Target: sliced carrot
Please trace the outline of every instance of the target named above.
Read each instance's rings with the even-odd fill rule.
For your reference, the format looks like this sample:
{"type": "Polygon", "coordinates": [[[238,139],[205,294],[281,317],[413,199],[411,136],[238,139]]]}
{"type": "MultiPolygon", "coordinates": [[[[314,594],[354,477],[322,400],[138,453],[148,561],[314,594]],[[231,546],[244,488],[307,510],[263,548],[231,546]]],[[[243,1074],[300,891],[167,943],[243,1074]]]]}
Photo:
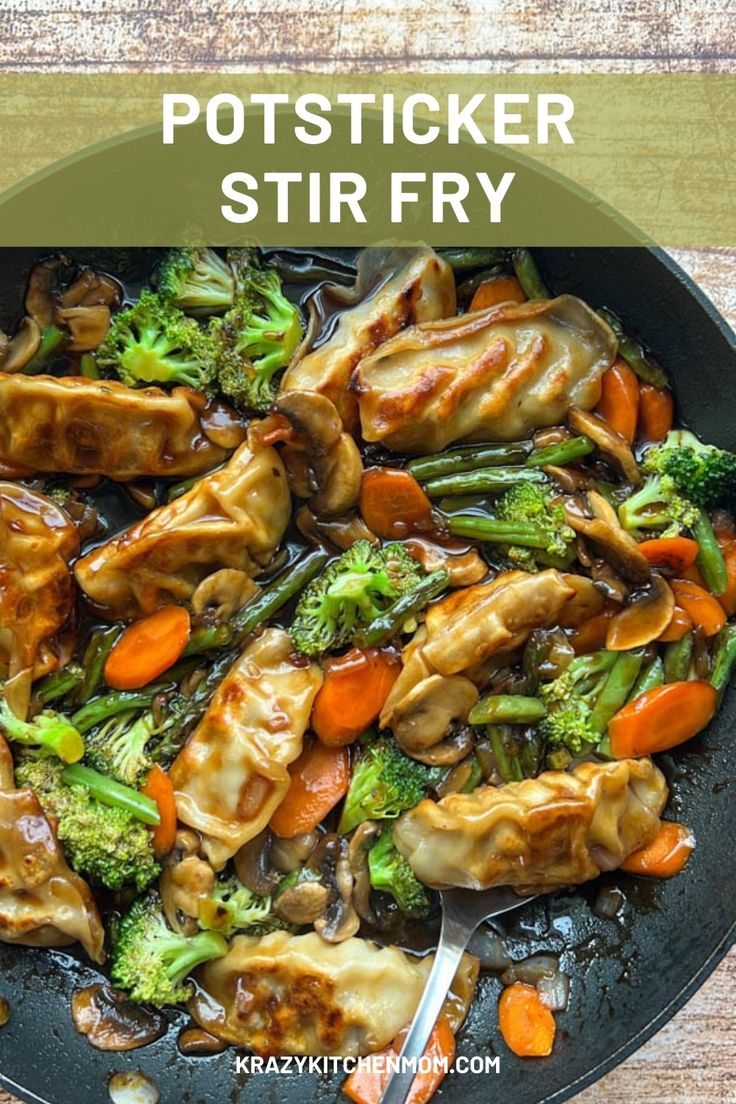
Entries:
{"type": "Polygon", "coordinates": [[[618,358],[602,377],[602,391],[600,400],[595,412],[606,421],[610,427],[626,440],[628,444],[632,443],[636,434],[639,400],[639,383],[636,374],[622,359],[618,358]]]}
{"type": "Polygon", "coordinates": [[[513,1053],[520,1057],[545,1057],[551,1053],[556,1033],[556,1024],[551,1011],[542,1002],[535,986],[516,982],[502,990],[498,1007],[500,1031],[506,1044],[513,1053]]]}
{"type": "Polygon", "coordinates": [[[619,606],[613,605],[609,608],[605,609],[599,614],[591,618],[578,627],[568,632],[568,638],[574,650],[577,655],[586,655],[604,648],[611,620],[619,606]]]}
{"type": "Polygon", "coordinates": [[[280,838],[289,838],[314,829],[347,792],[349,781],[349,753],[345,747],[328,747],[316,739],[306,746],[300,757],[289,768],[291,781],[283,800],[271,818],[270,827],[280,838]]]}
{"type": "Polygon", "coordinates": [[[713,520],[714,531],[723,556],[726,567],[728,581],[725,591],[717,597],[729,618],[736,613],[736,525],[732,516],[724,511],[716,511],[713,520]]]}
{"type": "Polygon", "coordinates": [[[634,874],[660,878],[669,878],[680,872],[685,866],[695,846],[695,841],[690,829],[677,822],[663,821],[655,838],[649,845],[629,855],[621,865],[621,869],[634,874]]]}
{"type": "MultiPolygon", "coordinates": [[[[429,1059],[427,1071],[420,1069],[415,1076],[407,1099],[407,1104],[427,1104],[453,1064],[456,1046],[455,1039],[448,1021],[442,1014],[436,1023],[424,1052],[424,1057],[429,1059]]],[[[391,1071],[388,1059],[399,1054],[406,1034],[404,1029],[389,1047],[360,1061],[343,1085],[342,1092],[357,1104],[378,1104],[388,1082],[391,1071]]]]}
{"type": "Polygon", "coordinates": [[[147,685],[174,664],[184,651],[190,637],[190,615],[183,606],[169,605],[132,624],[126,629],[110,651],[105,664],[104,673],[105,680],[109,686],[119,690],[134,689],[147,685]]]}
{"type": "Polygon", "coordinates": [[[681,607],[675,605],[673,616],[668,627],[658,638],[659,642],[668,643],[680,640],[693,630],[693,624],[691,618],[681,607]]]}
{"type": "Polygon", "coordinates": [[[526,301],[526,296],[518,280],[511,276],[496,276],[483,281],[476,290],[470,303],[469,310],[474,311],[509,302],[521,304],[526,301]]]}
{"type": "Polygon", "coordinates": [[[359,503],[360,512],[369,529],[382,539],[400,539],[417,528],[428,524],[431,516],[431,502],[411,473],[402,469],[384,468],[372,468],[365,471],[362,479],[359,503]]]}
{"type": "Polygon", "coordinates": [[[709,637],[718,633],[727,620],[722,604],[702,586],[697,583],[687,579],[673,579],[670,584],[676,600],[676,604],[687,613],[695,627],[701,630],[705,636],[709,637]]]}
{"type": "Polygon", "coordinates": [[[283,415],[277,412],[268,415],[260,421],[253,423],[251,432],[257,442],[265,446],[285,442],[290,442],[298,438],[298,433],[287,418],[283,415]]]}
{"type": "Polygon", "coordinates": [[[151,768],[141,792],[155,801],[160,815],[160,824],[153,829],[153,846],[155,855],[158,859],[169,853],[173,848],[175,843],[177,826],[177,814],[174,787],[168,776],[159,765],[155,765],[151,768]]]}
{"type": "Polygon", "coordinates": [[[663,440],[672,428],[674,413],[674,405],[672,391],[644,383],[640,385],[638,435],[645,442],[656,443],[663,440]]]}
{"type": "Polygon", "coordinates": [[[645,540],[638,545],[639,550],[644,554],[653,566],[666,568],[679,574],[686,570],[694,564],[700,551],[698,543],[691,539],[683,537],[673,537],[645,540]]]}
{"type": "Polygon", "coordinates": [[[687,741],[703,729],[713,717],[717,706],[717,692],[710,683],[702,681],[688,681],[665,684],[642,694],[621,709],[609,722],[608,731],[612,753],[615,758],[637,757],[661,752],[687,741]]]}
{"type": "Polygon", "coordinates": [[[355,648],[340,658],[328,660],[325,664],[325,680],[315,699],[312,714],[312,728],[322,742],[329,746],[339,746],[351,743],[378,717],[401,668],[400,658],[395,652],[372,649],[365,651],[355,648]]]}

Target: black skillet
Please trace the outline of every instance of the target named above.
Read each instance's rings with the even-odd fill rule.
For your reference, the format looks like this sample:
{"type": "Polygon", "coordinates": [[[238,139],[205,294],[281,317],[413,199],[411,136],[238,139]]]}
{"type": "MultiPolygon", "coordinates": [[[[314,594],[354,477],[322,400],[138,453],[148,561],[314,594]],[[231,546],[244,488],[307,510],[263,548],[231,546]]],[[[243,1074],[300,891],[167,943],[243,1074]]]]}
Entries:
{"type": "MultiPolygon", "coordinates": [[[[483,978],[459,1043],[460,1053],[473,1056],[500,1055],[500,1073],[449,1075],[437,1100],[478,1104],[494,1098],[509,1104],[534,1104],[565,1100],[622,1060],[660,1027],[691,996],[732,944],[736,927],[736,841],[734,741],[732,732],[736,718],[736,687],[731,687],[720,713],[704,735],[660,761],[674,790],[668,815],[686,821],[695,832],[698,847],[686,871],[671,882],[651,883],[618,873],[604,880],[623,889],[626,901],[621,918],[600,919],[591,909],[601,882],[530,904],[507,923],[510,945],[516,957],[545,948],[559,953],[572,981],[568,1010],[558,1016],[558,1037],[552,1057],[530,1063],[513,1058],[500,1041],[495,1010],[500,985],[491,974],[483,978]]],[[[95,973],[76,956],[0,945],[1,991],[11,1001],[12,1019],[0,1032],[0,1080],[22,1099],[50,1104],[99,1104],[107,1099],[106,1080],[112,1071],[142,1069],[158,1083],[164,1104],[236,1104],[324,1104],[338,1097],[341,1077],[237,1073],[233,1049],[209,1058],[182,1058],[175,1045],[181,1017],[162,1040],[127,1055],[105,1055],[94,1050],[73,1029],[69,1005],[73,990],[95,979],[95,973]]],[[[674,383],[681,418],[710,441],[735,449],[736,338],[692,282],[661,251],[642,249],[549,249],[536,251],[546,278],[553,290],[576,292],[595,305],[607,305],[643,338],[667,368],[674,383]]],[[[16,320],[24,282],[37,250],[0,250],[0,321],[8,326],[16,320]]]]}

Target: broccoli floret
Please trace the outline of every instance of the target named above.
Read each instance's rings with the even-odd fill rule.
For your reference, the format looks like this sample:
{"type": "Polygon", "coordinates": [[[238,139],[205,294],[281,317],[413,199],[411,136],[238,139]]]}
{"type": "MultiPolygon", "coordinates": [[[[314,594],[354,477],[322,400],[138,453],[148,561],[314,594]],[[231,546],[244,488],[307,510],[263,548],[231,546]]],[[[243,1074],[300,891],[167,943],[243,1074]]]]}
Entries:
{"type": "Polygon", "coordinates": [[[403,913],[410,918],[421,918],[427,915],[430,909],[430,901],[423,885],[417,878],[408,862],[397,849],[394,843],[392,826],[386,826],[367,855],[371,887],[390,894],[394,899],[403,913]]]}
{"type": "Polygon", "coordinates": [[[400,542],[392,542],[379,548],[362,539],[354,544],[307,586],[299,600],[289,633],[297,649],[304,654],[315,655],[347,643],[356,631],[380,616],[392,601],[415,588],[424,576],[423,570],[400,542]]]}
{"type": "Polygon", "coordinates": [[[413,807],[426,796],[428,789],[442,778],[442,769],[427,766],[406,756],[392,737],[384,736],[361,745],[358,759],[353,769],[351,781],[344,803],[338,831],[344,835],[366,820],[394,819],[404,811],[413,807]]]}
{"type": "Polygon", "coordinates": [[[539,693],[547,708],[547,716],[540,722],[538,730],[550,748],[565,748],[573,755],[580,755],[600,741],[602,733],[593,722],[593,710],[597,696],[605,683],[617,657],[615,652],[603,651],[574,659],[565,672],[549,683],[540,686],[539,693]]]}
{"type": "Polygon", "coordinates": [[[36,715],[31,721],[25,721],[16,716],[4,697],[0,695],[0,728],[9,741],[38,749],[67,763],[77,762],[83,756],[85,748],[84,742],[79,732],[66,718],[51,710],[45,710],[36,715]]]}
{"type": "Polygon", "coordinates": [[[111,370],[128,386],[139,387],[154,384],[185,385],[204,391],[211,391],[214,385],[215,369],[211,343],[195,321],[185,316],[183,312],[144,289],[137,303],[114,316],[109,330],[96,353],[97,366],[111,370]]]}
{"type": "Polygon", "coordinates": [[[135,902],[119,923],[112,951],[111,976],[114,983],[128,992],[134,1001],[161,1006],[184,1003],[192,993],[192,986],[183,982],[187,975],[201,963],[224,956],[228,949],[227,941],[219,932],[202,931],[190,937],[175,932],[167,925],[160,900],[157,895],[150,893],[135,902]]]}
{"type": "Polygon", "coordinates": [[[213,321],[209,330],[217,352],[219,389],[239,407],[265,413],[272,405],[277,393],[276,374],[288,365],[301,339],[302,330],[299,309],[284,297],[278,273],[272,269],[263,270],[252,265],[240,267],[238,272],[239,292],[236,304],[224,317],[213,321]]]}
{"type": "Polygon", "coordinates": [[[641,488],[623,502],[619,509],[619,518],[623,527],[636,537],[648,531],[657,531],[663,536],[676,536],[684,529],[690,529],[696,524],[700,516],[700,508],[680,492],[671,477],[667,475],[653,475],[646,479],[641,488]]]}
{"type": "Polygon", "coordinates": [[[546,563],[565,559],[575,538],[575,532],[566,523],[564,507],[561,502],[554,502],[555,495],[548,485],[533,483],[519,483],[504,493],[498,501],[495,512],[496,519],[519,524],[520,536],[526,536],[530,543],[509,546],[506,553],[509,560],[517,566],[533,571],[538,562],[546,563]]]}
{"type": "Polygon", "coordinates": [[[234,269],[210,248],[180,248],[171,251],[159,267],[156,276],[156,283],[160,296],[188,314],[203,316],[221,313],[233,306],[236,290],[234,269]]]}
{"type": "Polygon", "coordinates": [[[153,764],[147,750],[149,742],[168,727],[167,722],[158,725],[150,710],[140,714],[133,710],[111,718],[87,738],[85,760],[93,768],[128,785],[136,785],[153,764]]]}
{"type": "Polygon", "coordinates": [[[253,893],[234,875],[216,883],[211,895],[200,902],[198,922],[202,929],[216,931],[229,938],[238,930],[247,930],[261,935],[268,928],[271,906],[271,897],[260,897],[253,893]]]}
{"type": "Polygon", "coordinates": [[[161,869],[154,856],[151,831],[123,809],[107,806],[94,798],[85,786],[66,784],[62,777],[62,766],[56,760],[25,757],[16,766],[16,785],[33,789],[47,814],[57,818],[56,832],[71,866],[94,883],[116,891],[130,886],[142,892],[158,875],[161,869]]]}
{"type": "Polygon", "coordinates": [[[684,430],[670,431],[664,442],[648,451],[643,464],[644,470],[670,481],[682,496],[698,506],[705,508],[719,506],[732,507],[736,501],[736,454],[702,442],[691,432],[684,430]]]}

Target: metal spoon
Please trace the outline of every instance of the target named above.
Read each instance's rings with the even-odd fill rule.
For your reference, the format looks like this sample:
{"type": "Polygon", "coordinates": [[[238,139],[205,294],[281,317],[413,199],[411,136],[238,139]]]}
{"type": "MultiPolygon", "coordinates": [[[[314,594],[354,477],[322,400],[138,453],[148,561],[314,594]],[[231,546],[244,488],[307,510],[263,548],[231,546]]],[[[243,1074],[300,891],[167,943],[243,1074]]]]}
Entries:
{"type": "Polygon", "coordinates": [[[405,1104],[416,1072],[416,1063],[423,1054],[463,955],[474,932],[482,922],[518,908],[535,898],[531,896],[521,898],[511,887],[498,887],[483,892],[465,889],[452,889],[441,892],[442,919],[440,937],[433,965],[420,1001],[402,1047],[395,1069],[390,1076],[379,1104],[405,1104]]]}

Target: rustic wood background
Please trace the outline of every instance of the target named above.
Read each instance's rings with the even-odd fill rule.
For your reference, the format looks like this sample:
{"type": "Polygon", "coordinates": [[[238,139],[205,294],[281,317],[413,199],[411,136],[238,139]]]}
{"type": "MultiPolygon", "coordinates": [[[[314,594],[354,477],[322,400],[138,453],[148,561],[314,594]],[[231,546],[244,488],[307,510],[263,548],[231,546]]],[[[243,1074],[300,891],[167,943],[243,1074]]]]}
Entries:
{"type": "MultiPolygon", "coordinates": [[[[597,0],[588,3],[578,0],[461,0],[452,4],[429,0],[415,7],[390,0],[277,0],[207,0],[196,5],[169,0],[0,0],[0,69],[7,71],[42,69],[86,71],[148,69],[192,71],[246,70],[515,72],[636,71],[730,71],[736,63],[736,29],[731,0],[597,0]]],[[[733,1008],[736,1003],[736,949],[682,1011],[645,1046],[601,1081],[575,1098],[577,1104],[736,1104],[736,1035],[733,1030],[733,1008]]],[[[686,250],[674,254],[736,326],[736,250],[686,250]]],[[[0,1104],[19,1103],[0,1091],[0,1104]]]]}

